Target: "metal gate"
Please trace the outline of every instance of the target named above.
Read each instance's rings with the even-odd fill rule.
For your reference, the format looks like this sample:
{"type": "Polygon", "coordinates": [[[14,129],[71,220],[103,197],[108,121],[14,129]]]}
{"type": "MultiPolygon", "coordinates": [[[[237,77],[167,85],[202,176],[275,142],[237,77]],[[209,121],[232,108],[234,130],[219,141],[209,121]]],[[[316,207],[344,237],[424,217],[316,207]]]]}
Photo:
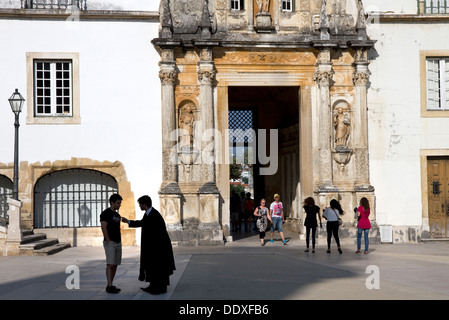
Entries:
{"type": "Polygon", "coordinates": [[[13,182],[8,178],[6,176],[0,175],[0,225],[1,225],[5,226],[8,220],[9,220],[8,213],[9,205],[8,207],[7,198],[12,197],[13,191],[13,182]]]}
{"type": "Polygon", "coordinates": [[[82,227],[96,227],[100,226],[100,213],[109,206],[109,197],[113,194],[118,192],[118,185],[116,180],[112,176],[95,170],[79,169],[68,169],[54,172],[46,175],[39,179],[35,186],[34,197],[34,228],[41,228],[82,227]]]}

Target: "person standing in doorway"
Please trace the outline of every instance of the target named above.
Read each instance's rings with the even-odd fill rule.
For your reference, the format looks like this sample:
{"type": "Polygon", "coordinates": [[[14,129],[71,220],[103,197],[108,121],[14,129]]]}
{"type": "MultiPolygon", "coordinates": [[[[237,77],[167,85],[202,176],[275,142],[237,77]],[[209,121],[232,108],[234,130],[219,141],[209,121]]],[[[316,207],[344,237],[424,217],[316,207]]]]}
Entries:
{"type": "Polygon", "coordinates": [[[268,221],[269,219],[271,223],[271,217],[269,213],[268,209],[266,206],[266,201],[265,199],[261,199],[260,204],[260,206],[256,208],[254,212],[254,216],[258,217],[256,223],[257,227],[259,231],[259,237],[261,242],[261,246],[265,246],[265,240],[264,240],[268,223],[267,219],[268,221]]]}
{"type": "Polygon", "coordinates": [[[246,193],[246,197],[244,200],[244,217],[245,231],[247,232],[251,232],[251,228],[252,214],[254,210],[255,204],[254,206],[254,201],[255,200],[251,199],[251,193],[247,192],[249,193],[246,193]]]}
{"type": "Polygon", "coordinates": [[[370,211],[370,207],[369,202],[367,198],[363,197],[360,201],[360,205],[357,209],[357,217],[358,221],[357,230],[357,249],[356,253],[360,253],[361,245],[361,241],[362,233],[364,234],[364,238],[365,246],[364,254],[368,254],[369,242],[369,232],[371,228],[371,224],[369,219],[370,211]]]}
{"type": "Polygon", "coordinates": [[[113,285],[113,281],[117,270],[117,266],[121,264],[122,252],[120,225],[121,218],[118,212],[123,199],[119,194],[112,194],[109,199],[110,207],[103,211],[100,216],[101,229],[103,234],[104,239],[103,244],[106,257],[106,275],[107,283],[106,292],[111,293],[117,293],[121,290],[113,285]]]}
{"type": "Polygon", "coordinates": [[[284,238],[283,229],[284,218],[283,205],[281,201],[280,203],[280,195],[275,193],[274,198],[274,202],[271,203],[270,208],[270,213],[272,224],[270,231],[271,231],[271,235],[270,242],[274,242],[273,238],[274,234],[274,230],[277,229],[281,237],[282,241],[282,242],[285,246],[289,240],[284,238]]]}
{"type": "Polygon", "coordinates": [[[312,234],[312,253],[315,253],[315,246],[316,230],[318,226],[316,217],[318,216],[320,222],[320,226],[322,229],[322,223],[320,214],[320,208],[315,205],[315,200],[311,197],[307,197],[304,202],[303,207],[306,213],[306,216],[304,224],[306,227],[306,248],[305,252],[309,252],[309,243],[310,231],[312,234]]]}
{"type": "Polygon", "coordinates": [[[240,209],[240,198],[234,190],[231,191],[230,206],[231,224],[233,228],[232,232],[236,232],[240,231],[239,219],[240,209]]]}
{"type": "Polygon", "coordinates": [[[139,198],[138,202],[141,210],[145,212],[142,220],[129,220],[122,217],[122,221],[129,224],[129,227],[133,228],[142,227],[141,238],[141,246],[140,267],[139,280],[151,283],[147,288],[140,288],[151,294],[162,294],[167,292],[167,287],[170,283],[169,278],[176,269],[171,241],[167,231],[164,219],[158,211],[152,207],[152,201],[150,197],[146,195],[139,198]]]}
{"type": "Polygon", "coordinates": [[[343,254],[340,245],[340,240],[338,235],[340,214],[341,215],[345,214],[344,213],[339,202],[334,199],[330,201],[330,206],[324,209],[323,217],[328,221],[326,226],[327,230],[327,242],[328,246],[327,253],[331,253],[330,247],[332,235],[334,236],[337,246],[339,254],[343,254]]]}

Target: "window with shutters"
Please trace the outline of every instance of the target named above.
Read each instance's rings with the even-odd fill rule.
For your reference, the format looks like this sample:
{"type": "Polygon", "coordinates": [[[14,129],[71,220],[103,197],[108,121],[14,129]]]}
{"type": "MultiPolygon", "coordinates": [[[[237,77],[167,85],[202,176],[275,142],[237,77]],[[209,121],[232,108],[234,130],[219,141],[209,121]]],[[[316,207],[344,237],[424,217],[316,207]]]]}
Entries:
{"type": "Polygon", "coordinates": [[[449,58],[426,58],[426,71],[427,94],[427,110],[431,111],[434,110],[449,110],[449,58]]]}
{"type": "Polygon", "coordinates": [[[421,82],[421,117],[449,117],[449,51],[445,50],[433,50],[431,51],[421,51],[420,54],[421,82]]]}

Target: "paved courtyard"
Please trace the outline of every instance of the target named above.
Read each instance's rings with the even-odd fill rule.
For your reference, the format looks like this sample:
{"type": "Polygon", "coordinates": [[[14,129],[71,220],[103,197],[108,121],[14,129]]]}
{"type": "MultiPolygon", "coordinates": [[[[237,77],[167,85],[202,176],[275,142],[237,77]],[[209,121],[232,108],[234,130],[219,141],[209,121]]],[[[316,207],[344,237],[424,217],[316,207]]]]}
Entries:
{"type": "Polygon", "coordinates": [[[278,240],[261,248],[257,235],[252,235],[219,247],[174,247],[177,270],[171,278],[171,285],[166,295],[153,296],[139,289],[147,285],[137,280],[139,264],[139,247],[123,247],[123,262],[118,268],[115,283],[122,291],[115,295],[106,293],[104,252],[102,247],[73,247],[51,256],[0,257],[0,300],[206,300],[352,300],[356,299],[381,300],[445,300],[449,298],[449,243],[443,242],[411,244],[379,244],[370,246],[370,254],[355,254],[355,245],[347,239],[343,244],[343,254],[339,254],[334,246],[331,254],[326,254],[325,239],[320,239],[315,253],[304,253],[305,242],[292,235],[289,243],[285,246],[278,240]]]}

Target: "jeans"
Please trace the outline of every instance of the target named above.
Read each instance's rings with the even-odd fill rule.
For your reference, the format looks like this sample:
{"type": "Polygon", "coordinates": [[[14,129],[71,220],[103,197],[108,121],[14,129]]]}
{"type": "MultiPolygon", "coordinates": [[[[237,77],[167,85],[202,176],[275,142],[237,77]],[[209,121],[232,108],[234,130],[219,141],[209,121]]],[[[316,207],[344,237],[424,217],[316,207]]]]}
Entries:
{"type": "Polygon", "coordinates": [[[313,250],[315,248],[315,244],[316,232],[317,227],[306,227],[306,242],[307,250],[309,247],[310,231],[312,231],[312,246],[313,250]]]}
{"type": "Polygon", "coordinates": [[[283,232],[283,222],[281,217],[272,217],[272,225],[270,229],[271,232],[274,232],[275,228],[276,230],[277,228],[278,232],[283,232]]]}
{"type": "Polygon", "coordinates": [[[369,237],[368,239],[369,231],[371,229],[364,229],[358,228],[357,233],[357,250],[360,250],[361,246],[361,243],[362,233],[364,233],[365,251],[367,252],[368,251],[369,243],[369,237]]]}

